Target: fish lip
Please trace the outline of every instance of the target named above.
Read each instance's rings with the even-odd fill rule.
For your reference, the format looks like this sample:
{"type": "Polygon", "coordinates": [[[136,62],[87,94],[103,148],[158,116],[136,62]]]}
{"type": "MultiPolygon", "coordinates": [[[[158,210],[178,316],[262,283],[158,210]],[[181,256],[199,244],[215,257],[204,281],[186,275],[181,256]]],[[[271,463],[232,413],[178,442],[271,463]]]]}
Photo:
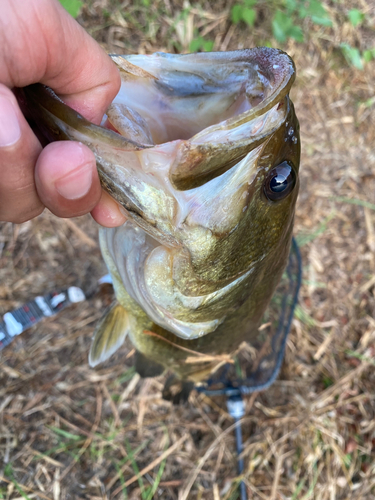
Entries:
{"type": "MultiPolygon", "coordinates": [[[[248,138],[225,143],[215,142],[208,140],[195,143],[196,138],[202,139],[206,134],[221,130],[222,123],[209,127],[205,129],[188,141],[184,141],[179,149],[180,153],[178,157],[170,168],[169,179],[174,188],[182,191],[201,186],[210,180],[224,173],[244,158],[253,150],[262,145],[267,143],[270,138],[285,121],[290,111],[290,99],[288,94],[279,100],[279,96],[272,101],[272,106],[261,114],[258,118],[265,117],[271,110],[277,106],[277,112],[284,105],[283,116],[278,124],[262,133],[255,133],[253,141],[248,138]],[[221,163],[223,166],[222,170],[216,167],[215,162],[221,163]],[[236,153],[231,156],[227,157],[230,150],[236,153]],[[190,168],[193,164],[194,169],[190,168]],[[207,170],[206,163],[209,167],[207,170]]],[[[242,124],[253,123],[257,118],[250,120],[244,120],[241,114],[234,118],[242,124]]],[[[235,129],[237,127],[231,126],[229,130],[235,129]]],[[[253,110],[250,110],[242,114],[247,114],[253,110]]]]}
{"type": "MultiPolygon", "coordinates": [[[[284,98],[289,92],[296,78],[296,70],[294,62],[289,55],[280,49],[274,49],[263,47],[258,47],[254,49],[245,49],[245,51],[254,51],[258,50],[261,53],[267,49],[271,50],[273,56],[279,55],[278,57],[282,56],[287,62],[286,67],[290,70],[285,72],[284,76],[282,79],[283,85],[279,88],[275,88],[270,95],[263,100],[256,106],[247,111],[226,120],[226,126],[229,128],[233,128],[237,127],[243,123],[249,121],[254,117],[253,115],[263,114],[275,106],[278,101],[282,102],[284,98]]],[[[190,140],[197,139],[201,134],[207,130],[207,128],[193,136],[190,140]]],[[[241,50],[226,53],[230,58],[230,54],[234,54],[244,52],[241,50]]],[[[218,129],[223,122],[221,122],[208,128],[214,129],[217,125],[218,129]]],[[[206,54],[221,54],[220,51],[206,54]]]]}
{"type": "MultiPolygon", "coordinates": [[[[39,116],[43,114],[49,117],[50,127],[54,120],[58,120],[61,130],[57,130],[55,125],[54,130],[55,136],[51,136],[51,133],[42,126],[42,132],[50,141],[70,139],[66,132],[67,127],[75,129],[82,134],[100,141],[105,144],[124,150],[140,150],[152,148],[152,145],[141,144],[126,138],[111,129],[92,123],[68,105],[56,94],[52,88],[42,84],[36,83],[23,88],[22,90],[23,98],[30,113],[39,116]]],[[[39,123],[43,123],[43,118],[39,123]]]]}

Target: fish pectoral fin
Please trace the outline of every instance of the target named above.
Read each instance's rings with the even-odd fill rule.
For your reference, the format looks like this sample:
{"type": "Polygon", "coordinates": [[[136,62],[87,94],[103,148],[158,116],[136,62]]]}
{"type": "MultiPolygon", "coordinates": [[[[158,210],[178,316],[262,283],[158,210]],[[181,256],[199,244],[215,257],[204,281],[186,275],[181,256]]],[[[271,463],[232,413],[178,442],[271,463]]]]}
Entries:
{"type": "Polygon", "coordinates": [[[143,354],[140,351],[136,350],[135,355],[135,367],[136,371],[142,378],[155,377],[161,375],[165,370],[164,366],[157,362],[147,357],[143,354]]]}
{"type": "Polygon", "coordinates": [[[114,302],[105,312],[99,322],[94,333],[94,336],[89,355],[89,363],[92,368],[105,361],[113,354],[114,354],[123,343],[129,331],[130,325],[128,312],[118,303],[114,302]]]}

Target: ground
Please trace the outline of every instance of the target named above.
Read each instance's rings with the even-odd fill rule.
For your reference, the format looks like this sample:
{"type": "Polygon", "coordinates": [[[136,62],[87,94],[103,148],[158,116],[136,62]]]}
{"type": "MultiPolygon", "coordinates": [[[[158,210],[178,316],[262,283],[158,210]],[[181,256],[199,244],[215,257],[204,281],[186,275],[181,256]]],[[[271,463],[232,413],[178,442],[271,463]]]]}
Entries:
{"type": "MultiPolygon", "coordinates": [[[[375,210],[375,63],[369,61],[362,70],[349,65],[340,48],[341,42],[363,50],[372,46],[375,33],[375,8],[372,1],[325,3],[334,25],[328,28],[303,20],[304,43],[288,40],[280,46],[296,60],[298,78],[291,94],[302,129],[301,185],[295,227],[303,258],[303,282],[299,305],[287,345],[285,360],[277,381],[266,391],[245,397],[246,413],[243,422],[245,471],[243,475],[249,498],[273,500],[286,499],[373,499],[375,494],[375,210]],[[346,15],[353,6],[365,13],[365,20],[360,27],[353,27],[346,15]]],[[[0,313],[5,313],[39,294],[73,285],[81,286],[89,295],[88,301],[72,307],[19,336],[0,355],[0,498],[77,499],[176,499],[234,500],[239,497],[233,425],[223,398],[210,398],[193,392],[186,404],[176,407],[160,398],[165,378],[140,380],[132,368],[132,352],[125,348],[102,367],[90,370],[87,359],[93,328],[112,296],[108,288],[97,289],[96,281],[105,271],[97,243],[97,227],[89,216],[62,221],[46,211],[39,217],[22,225],[0,224],[0,313]]],[[[110,53],[150,53],[156,51],[187,51],[198,35],[213,42],[213,51],[256,46],[268,41],[275,46],[267,16],[278,3],[259,2],[255,27],[230,22],[230,2],[189,4],[171,0],[124,2],[102,0],[85,2],[78,20],[110,53]]]]}

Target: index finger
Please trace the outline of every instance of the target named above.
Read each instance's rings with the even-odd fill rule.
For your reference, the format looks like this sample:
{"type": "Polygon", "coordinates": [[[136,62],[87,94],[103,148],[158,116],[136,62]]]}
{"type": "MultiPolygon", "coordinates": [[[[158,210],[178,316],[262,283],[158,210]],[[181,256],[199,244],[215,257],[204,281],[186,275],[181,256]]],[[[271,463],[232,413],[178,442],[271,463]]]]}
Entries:
{"type": "Polygon", "coordinates": [[[108,106],[118,92],[120,84],[120,76],[114,64],[105,52],[65,10],[57,0],[3,0],[0,21],[0,46],[7,49],[0,51],[0,68],[1,82],[10,88],[27,86],[32,83],[41,82],[51,87],[64,101],[92,122],[99,123],[108,106]]]}

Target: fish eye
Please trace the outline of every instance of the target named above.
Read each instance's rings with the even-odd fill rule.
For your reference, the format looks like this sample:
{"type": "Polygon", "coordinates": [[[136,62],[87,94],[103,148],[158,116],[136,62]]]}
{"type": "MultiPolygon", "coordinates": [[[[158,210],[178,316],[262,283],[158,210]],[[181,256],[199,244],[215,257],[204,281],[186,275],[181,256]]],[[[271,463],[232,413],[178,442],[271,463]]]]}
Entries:
{"type": "Polygon", "coordinates": [[[264,193],[267,198],[272,201],[278,201],[284,199],[293,189],[295,185],[296,181],[296,175],[291,163],[287,161],[284,161],[278,165],[270,170],[266,179],[264,186],[264,193]]]}

